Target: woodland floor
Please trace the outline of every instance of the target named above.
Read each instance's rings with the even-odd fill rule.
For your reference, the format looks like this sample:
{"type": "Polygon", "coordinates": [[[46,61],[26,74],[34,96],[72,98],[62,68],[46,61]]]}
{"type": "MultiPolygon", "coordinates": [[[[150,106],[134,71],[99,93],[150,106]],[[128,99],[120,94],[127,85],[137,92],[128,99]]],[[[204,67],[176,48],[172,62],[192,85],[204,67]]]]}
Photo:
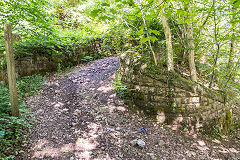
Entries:
{"type": "Polygon", "coordinates": [[[223,143],[217,140],[207,140],[196,134],[190,135],[186,135],[178,131],[174,131],[158,124],[152,120],[146,118],[141,114],[137,114],[130,111],[120,98],[118,98],[112,86],[112,82],[114,78],[114,74],[117,70],[119,63],[117,57],[110,57],[94,61],[84,66],[79,66],[74,68],[70,71],[63,74],[49,78],[42,90],[35,96],[29,97],[26,101],[33,114],[34,124],[29,135],[29,140],[30,145],[24,155],[20,154],[18,159],[65,160],[90,159],[167,159],[171,160],[180,159],[233,159],[237,160],[240,159],[239,141],[233,144],[227,142],[223,143]],[[141,148],[131,145],[131,141],[135,139],[140,139],[146,142],[146,146],[141,148]],[[146,128],[148,133],[141,132],[137,128],[146,128]]]}

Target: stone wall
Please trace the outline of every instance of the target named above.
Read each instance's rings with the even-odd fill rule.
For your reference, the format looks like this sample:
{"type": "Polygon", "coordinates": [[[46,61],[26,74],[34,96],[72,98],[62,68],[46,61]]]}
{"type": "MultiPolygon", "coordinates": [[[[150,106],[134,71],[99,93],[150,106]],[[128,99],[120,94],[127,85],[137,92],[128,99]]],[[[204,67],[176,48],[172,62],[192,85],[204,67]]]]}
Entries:
{"type": "MultiPolygon", "coordinates": [[[[69,57],[69,53],[61,55],[50,55],[41,53],[41,48],[36,48],[38,49],[29,47],[29,51],[35,52],[31,55],[15,55],[15,61],[16,71],[17,77],[29,76],[35,74],[44,74],[48,72],[52,72],[57,71],[58,64],[58,60],[56,59],[61,59],[63,65],[67,65],[72,66],[76,65],[82,62],[83,55],[81,53],[85,52],[85,56],[92,56],[96,54],[100,54],[104,51],[101,47],[102,43],[102,40],[97,38],[90,41],[89,43],[90,44],[80,45],[73,47],[71,55],[69,57]],[[36,51],[33,50],[36,49],[36,51]]],[[[0,64],[0,81],[5,80],[7,77],[7,73],[6,64],[0,64]]],[[[4,63],[3,62],[2,58],[3,58],[4,50],[1,50],[0,53],[0,62],[4,63]]]]}
{"type": "Polygon", "coordinates": [[[25,57],[17,58],[15,62],[16,70],[16,74],[17,72],[18,77],[27,76],[35,74],[43,74],[47,72],[52,72],[57,70],[57,66],[58,66],[57,62],[52,60],[51,56],[45,55],[38,55],[36,56],[29,56],[25,57]]]}
{"type": "Polygon", "coordinates": [[[168,72],[163,68],[154,67],[150,67],[138,60],[137,56],[132,52],[128,52],[121,55],[120,58],[120,68],[119,70],[122,76],[122,82],[126,84],[130,90],[129,94],[133,101],[135,105],[141,108],[151,110],[156,114],[156,118],[162,123],[165,122],[176,125],[180,124],[189,126],[193,126],[198,129],[212,120],[220,117],[225,110],[230,108],[231,103],[227,101],[227,97],[222,91],[212,90],[191,81],[183,78],[176,73],[172,73],[168,72]]]}
{"type": "MultiPolygon", "coordinates": [[[[35,74],[44,74],[48,72],[52,72],[57,70],[58,64],[56,61],[54,61],[50,55],[30,55],[28,56],[15,58],[15,62],[16,74],[17,77],[29,76],[35,74]]],[[[4,65],[1,64],[0,67],[0,81],[5,81],[3,82],[7,83],[7,69],[6,64],[4,65]]],[[[1,58],[0,60],[1,62],[1,58]]]]}

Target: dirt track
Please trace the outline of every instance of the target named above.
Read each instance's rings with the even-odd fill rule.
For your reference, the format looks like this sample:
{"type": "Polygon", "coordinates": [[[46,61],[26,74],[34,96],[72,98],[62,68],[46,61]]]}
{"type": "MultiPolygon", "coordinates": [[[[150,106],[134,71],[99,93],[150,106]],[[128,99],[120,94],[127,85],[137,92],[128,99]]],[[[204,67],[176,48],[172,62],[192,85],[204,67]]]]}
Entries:
{"type": "Polygon", "coordinates": [[[53,159],[60,160],[95,159],[186,159],[235,159],[240,158],[240,153],[237,146],[224,146],[217,141],[203,141],[195,135],[189,136],[167,129],[153,121],[146,119],[140,114],[135,114],[128,110],[121,99],[116,96],[111,83],[119,64],[117,57],[109,57],[103,59],[97,60],[81,67],[76,67],[70,72],[66,73],[61,76],[56,76],[48,80],[42,90],[38,95],[28,98],[27,102],[31,109],[35,120],[36,121],[32,129],[29,140],[31,144],[28,153],[18,159],[40,159],[44,160],[53,159]],[[130,142],[135,139],[140,139],[146,142],[146,146],[142,148],[134,146],[130,142]],[[148,133],[141,132],[137,128],[146,128],[148,133]]]}

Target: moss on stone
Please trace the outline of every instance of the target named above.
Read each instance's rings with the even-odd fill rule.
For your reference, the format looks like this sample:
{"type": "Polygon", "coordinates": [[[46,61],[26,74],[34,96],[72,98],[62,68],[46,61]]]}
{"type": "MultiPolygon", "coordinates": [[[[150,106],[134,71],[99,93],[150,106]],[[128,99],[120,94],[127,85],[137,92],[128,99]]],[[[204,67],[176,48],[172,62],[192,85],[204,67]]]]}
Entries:
{"type": "MultiPolygon", "coordinates": [[[[226,92],[208,88],[201,84],[190,80],[183,77],[178,73],[173,71],[169,72],[166,67],[155,66],[150,63],[143,58],[139,54],[132,52],[128,52],[121,61],[123,71],[127,66],[131,72],[122,72],[126,80],[127,85],[133,84],[130,88],[136,88],[136,84],[138,87],[138,89],[130,92],[129,98],[133,101],[136,110],[139,110],[149,116],[154,118],[161,110],[166,116],[166,122],[170,123],[180,112],[185,118],[186,116],[193,117],[196,113],[198,118],[204,117],[201,122],[212,119],[215,125],[213,126],[220,126],[221,131],[226,133],[231,131],[233,129],[232,126],[240,126],[240,118],[238,118],[238,121],[234,121],[232,115],[230,111],[226,111],[226,113],[221,117],[219,121],[215,121],[213,119],[219,116],[223,107],[228,108],[233,104],[233,97],[235,103],[238,102],[235,97],[231,95],[235,94],[233,92],[227,93],[226,92]],[[194,102],[187,101],[182,102],[182,99],[186,99],[197,96],[198,97],[203,97],[206,99],[210,99],[216,103],[209,105],[208,101],[200,99],[201,103],[196,107],[192,107],[194,102]],[[175,99],[179,97],[182,98],[178,105],[175,99]],[[158,99],[159,94],[165,99],[158,99]],[[188,111],[194,109],[194,113],[188,111]],[[126,64],[127,61],[130,64],[126,64]]],[[[206,122],[207,125],[211,122],[206,122]]]]}
{"type": "Polygon", "coordinates": [[[151,105],[148,105],[145,110],[145,112],[151,115],[157,115],[158,111],[163,109],[160,109],[160,107],[151,105]]]}
{"type": "Polygon", "coordinates": [[[146,99],[145,100],[145,95],[143,93],[139,92],[135,92],[132,94],[134,97],[134,99],[138,101],[139,100],[140,100],[143,101],[141,100],[145,101],[146,99]]]}
{"type": "Polygon", "coordinates": [[[219,121],[219,129],[221,133],[226,134],[233,130],[234,128],[234,120],[232,116],[232,114],[230,110],[226,110],[225,112],[226,113],[222,115],[219,121]]]}

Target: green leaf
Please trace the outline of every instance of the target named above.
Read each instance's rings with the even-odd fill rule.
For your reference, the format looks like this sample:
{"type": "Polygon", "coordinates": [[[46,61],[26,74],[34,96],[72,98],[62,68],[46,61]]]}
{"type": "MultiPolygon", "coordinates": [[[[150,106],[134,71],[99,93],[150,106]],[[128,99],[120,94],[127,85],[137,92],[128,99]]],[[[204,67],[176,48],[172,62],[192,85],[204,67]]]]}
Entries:
{"type": "Polygon", "coordinates": [[[191,23],[193,21],[191,19],[187,19],[186,18],[185,23],[191,23]]]}
{"type": "Polygon", "coordinates": [[[134,1],[132,0],[124,0],[126,1],[122,1],[122,3],[130,6],[134,6],[134,1]]]}
{"type": "Polygon", "coordinates": [[[117,4],[116,7],[118,8],[122,8],[123,5],[121,4],[117,4]]]}
{"type": "Polygon", "coordinates": [[[113,8],[111,8],[110,11],[112,14],[116,14],[118,12],[113,8]]]}
{"type": "Polygon", "coordinates": [[[235,9],[239,7],[240,5],[240,0],[235,0],[237,1],[233,2],[234,5],[233,6],[235,9]]]}
{"type": "Polygon", "coordinates": [[[152,34],[153,33],[156,35],[160,35],[160,33],[156,30],[152,30],[152,34]]]}
{"type": "Polygon", "coordinates": [[[142,37],[140,41],[144,43],[148,41],[150,39],[146,37],[143,37],[143,39],[142,37]]]}
{"type": "Polygon", "coordinates": [[[101,12],[101,9],[93,9],[95,10],[91,11],[90,16],[92,16],[94,18],[98,16],[99,12],[101,12]]]}
{"type": "Polygon", "coordinates": [[[149,39],[154,42],[154,41],[159,40],[154,36],[150,36],[149,39]]]}
{"type": "Polygon", "coordinates": [[[143,33],[147,34],[151,34],[150,33],[148,30],[144,30],[143,33]]]}
{"type": "Polygon", "coordinates": [[[102,21],[108,20],[112,20],[114,19],[108,16],[100,16],[99,19],[104,20],[102,21]]]}
{"type": "Polygon", "coordinates": [[[145,27],[146,26],[140,26],[139,29],[143,30],[145,27]]]}
{"type": "Polygon", "coordinates": [[[103,2],[105,3],[100,4],[103,6],[108,6],[109,8],[110,4],[103,2]]]}
{"type": "Polygon", "coordinates": [[[142,35],[143,34],[143,30],[142,29],[138,31],[137,34],[138,35],[142,35]]]}

